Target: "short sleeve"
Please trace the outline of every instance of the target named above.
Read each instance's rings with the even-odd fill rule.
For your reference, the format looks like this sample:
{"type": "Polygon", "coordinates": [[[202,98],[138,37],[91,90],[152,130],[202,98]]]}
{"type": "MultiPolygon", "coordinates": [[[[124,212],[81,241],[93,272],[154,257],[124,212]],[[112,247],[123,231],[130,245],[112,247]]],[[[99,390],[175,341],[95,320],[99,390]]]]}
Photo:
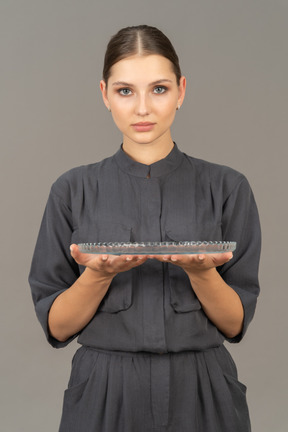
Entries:
{"type": "Polygon", "coordinates": [[[60,342],[50,335],[48,327],[48,315],[52,304],[58,295],[59,295],[72,285],[79,276],[79,267],[72,258],[70,254],[70,247],[73,228],[71,210],[66,202],[54,192],[52,187],[45,210],[40,229],[32,261],[29,277],[29,282],[31,287],[32,297],[35,306],[36,314],[42,326],[48,342],[54,347],[58,348],[66,346],[70,341],[74,339],[77,335],[64,342],[60,342]]]}
{"type": "Polygon", "coordinates": [[[261,244],[261,232],[258,212],[253,193],[247,180],[244,176],[241,176],[225,201],[223,206],[222,227],[222,232],[223,240],[237,242],[237,247],[233,254],[233,259],[219,269],[219,272],[227,284],[233,288],[239,296],[243,305],[244,311],[244,322],[242,332],[233,339],[227,339],[229,342],[236,343],[241,341],[254,315],[258,296],[260,291],[259,284],[258,275],[261,244]]]}

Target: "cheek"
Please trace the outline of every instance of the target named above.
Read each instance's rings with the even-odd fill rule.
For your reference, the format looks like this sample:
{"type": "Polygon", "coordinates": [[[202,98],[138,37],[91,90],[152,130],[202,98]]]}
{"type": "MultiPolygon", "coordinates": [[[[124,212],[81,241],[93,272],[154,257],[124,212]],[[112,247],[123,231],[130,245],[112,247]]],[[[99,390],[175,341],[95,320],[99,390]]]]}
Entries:
{"type": "Polygon", "coordinates": [[[176,105],[173,103],[163,103],[162,105],[158,107],[158,113],[160,118],[162,118],[162,120],[171,123],[169,122],[173,121],[176,113],[176,105]]]}
{"type": "Polygon", "coordinates": [[[178,99],[174,97],[162,97],[164,98],[159,98],[159,100],[156,100],[155,107],[155,108],[159,110],[159,112],[161,111],[164,116],[168,116],[176,110],[177,104],[178,99]]]}
{"type": "Polygon", "coordinates": [[[123,117],[123,118],[131,111],[132,105],[132,101],[127,98],[127,100],[113,101],[111,101],[111,108],[117,117],[119,118],[123,117]]]}
{"type": "Polygon", "coordinates": [[[126,126],[127,126],[128,120],[127,111],[123,109],[116,109],[112,107],[111,108],[111,112],[113,120],[115,124],[118,128],[121,131],[125,130],[126,126]]]}

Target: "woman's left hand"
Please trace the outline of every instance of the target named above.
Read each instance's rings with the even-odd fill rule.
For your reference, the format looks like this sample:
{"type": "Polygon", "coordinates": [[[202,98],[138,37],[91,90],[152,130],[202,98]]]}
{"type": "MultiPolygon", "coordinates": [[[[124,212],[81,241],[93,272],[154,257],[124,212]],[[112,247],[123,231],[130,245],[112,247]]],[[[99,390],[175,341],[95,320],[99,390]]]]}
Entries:
{"type": "Polygon", "coordinates": [[[203,310],[211,321],[215,324],[218,329],[228,337],[232,338],[239,334],[242,328],[244,315],[242,303],[237,293],[231,287],[227,285],[218,272],[216,268],[230,261],[233,257],[232,251],[227,253],[190,255],[151,255],[148,257],[164,262],[170,263],[181,267],[189,277],[191,285],[202,306],[203,310]]]}
{"type": "Polygon", "coordinates": [[[227,252],[225,253],[210,254],[184,255],[149,255],[149,259],[156,259],[162,262],[167,262],[176,265],[180,266],[187,274],[192,273],[200,273],[204,271],[212,269],[222,265],[230,261],[233,257],[232,252],[227,252]]]}

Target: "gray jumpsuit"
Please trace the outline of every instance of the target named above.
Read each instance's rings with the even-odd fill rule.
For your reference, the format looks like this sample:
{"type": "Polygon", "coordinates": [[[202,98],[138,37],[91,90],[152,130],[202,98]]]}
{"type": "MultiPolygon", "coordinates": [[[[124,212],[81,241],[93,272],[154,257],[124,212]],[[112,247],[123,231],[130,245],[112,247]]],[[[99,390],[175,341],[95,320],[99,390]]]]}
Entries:
{"type": "Polygon", "coordinates": [[[47,326],[48,312],[55,298],[74,283],[84,269],[71,258],[69,248],[70,243],[169,241],[237,241],[237,247],[232,260],[217,269],[223,278],[238,294],[243,304],[245,318],[242,332],[229,342],[240,342],[253,316],[259,291],[258,270],[261,237],[257,208],[249,184],[243,175],[232,169],[190,157],[180,151],[176,145],[167,157],[149,166],[133,161],[120,149],[115,155],[98,163],[72,169],[63,175],[53,184],[43,218],[33,258],[29,279],[37,315],[49,342],[55,347],[64,347],[76,336],[81,347],[74,356],[70,381],[65,392],[60,432],[250,432],[249,415],[246,400],[246,387],[238,381],[235,364],[223,344],[225,337],[205,315],[185,272],[175,265],[149,260],[139,267],[117,275],[92,320],[79,334],[62,343],[50,336],[47,326]]]}

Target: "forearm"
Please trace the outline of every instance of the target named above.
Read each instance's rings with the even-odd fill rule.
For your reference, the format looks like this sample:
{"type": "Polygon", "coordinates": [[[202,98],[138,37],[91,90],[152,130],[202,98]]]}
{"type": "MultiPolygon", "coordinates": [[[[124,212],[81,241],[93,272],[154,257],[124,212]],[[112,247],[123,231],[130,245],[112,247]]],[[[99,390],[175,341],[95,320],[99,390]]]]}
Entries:
{"type": "Polygon", "coordinates": [[[207,316],[225,336],[232,338],[241,332],[243,324],[244,314],[242,303],[237,293],[228,285],[224,281],[215,268],[212,268],[207,270],[198,272],[187,272],[193,289],[199,300],[205,313],[207,316]]]}
{"type": "Polygon", "coordinates": [[[49,328],[51,335],[60,341],[65,341],[80,331],[88,324],[95,314],[113,279],[117,274],[129,270],[142,264],[147,260],[147,256],[133,255],[122,255],[118,256],[110,255],[98,255],[81,253],[77,245],[72,244],[70,248],[72,256],[78,264],[87,267],[82,274],[72,286],[57,297],[51,307],[48,319],[49,328]]]}
{"type": "Polygon", "coordinates": [[[53,303],[49,313],[48,321],[50,334],[59,341],[64,341],[80,331],[88,324],[95,314],[113,279],[113,275],[103,275],[99,272],[87,268],[71,287],[58,296],[53,303]]]}

